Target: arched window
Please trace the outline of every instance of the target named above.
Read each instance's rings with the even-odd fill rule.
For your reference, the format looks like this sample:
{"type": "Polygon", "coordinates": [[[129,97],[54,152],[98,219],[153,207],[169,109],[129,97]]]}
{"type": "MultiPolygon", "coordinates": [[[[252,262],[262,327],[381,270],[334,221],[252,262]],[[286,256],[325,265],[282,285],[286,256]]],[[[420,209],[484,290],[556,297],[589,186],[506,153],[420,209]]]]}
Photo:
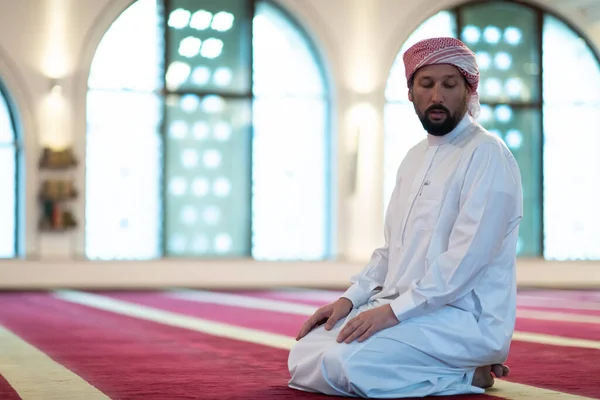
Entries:
{"type": "Polygon", "coordinates": [[[480,123],[505,141],[520,165],[523,180],[524,218],[521,225],[518,254],[523,257],[542,257],[555,260],[578,259],[600,259],[600,212],[597,205],[600,200],[600,193],[597,189],[597,173],[600,169],[600,158],[594,155],[600,139],[589,117],[600,114],[600,65],[597,56],[582,36],[554,15],[532,6],[510,1],[489,1],[462,5],[436,14],[423,23],[410,37],[401,49],[390,73],[386,89],[385,132],[385,196],[389,198],[401,157],[425,135],[407,95],[402,54],[406,49],[417,41],[428,37],[449,36],[460,38],[476,53],[481,74],[480,96],[482,105],[480,123]]]}
{"type": "Polygon", "coordinates": [[[4,88],[0,83],[0,190],[2,194],[0,198],[0,239],[0,258],[15,258],[18,254],[19,202],[19,193],[20,151],[21,147],[19,141],[14,113],[12,111],[11,102],[5,93],[4,88]]]}
{"type": "Polygon", "coordinates": [[[330,170],[329,99],[328,88],[320,60],[307,36],[284,11],[266,1],[234,0],[222,1],[138,0],[122,13],[104,36],[96,52],[90,71],[87,110],[86,229],[86,255],[93,259],[148,259],[160,257],[250,257],[263,260],[287,259],[316,260],[330,256],[330,170]]]}

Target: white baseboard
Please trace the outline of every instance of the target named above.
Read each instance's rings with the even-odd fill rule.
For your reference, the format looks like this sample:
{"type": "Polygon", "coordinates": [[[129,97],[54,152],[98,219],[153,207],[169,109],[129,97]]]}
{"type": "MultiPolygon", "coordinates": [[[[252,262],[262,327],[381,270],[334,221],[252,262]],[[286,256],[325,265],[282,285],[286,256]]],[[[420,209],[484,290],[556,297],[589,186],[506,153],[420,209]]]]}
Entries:
{"type": "MultiPolygon", "coordinates": [[[[145,261],[38,261],[6,260],[0,262],[0,289],[12,290],[72,288],[119,289],[135,289],[177,287],[249,289],[284,287],[343,288],[348,287],[350,276],[363,268],[364,263],[338,262],[261,262],[250,260],[228,261],[167,260],[145,261]]],[[[600,262],[552,262],[541,260],[519,260],[518,265],[517,278],[519,287],[560,288],[600,288],[600,262]]]]}

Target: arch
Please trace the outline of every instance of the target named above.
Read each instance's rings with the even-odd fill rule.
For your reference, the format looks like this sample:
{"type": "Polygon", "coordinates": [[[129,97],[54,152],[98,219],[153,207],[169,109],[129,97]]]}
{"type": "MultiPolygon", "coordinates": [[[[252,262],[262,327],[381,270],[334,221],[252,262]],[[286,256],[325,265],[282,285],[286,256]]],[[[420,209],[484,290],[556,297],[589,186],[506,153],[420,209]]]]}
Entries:
{"type": "Polygon", "coordinates": [[[562,20],[547,14],[544,33],[548,38],[548,42],[554,42],[552,46],[544,46],[544,74],[548,77],[544,81],[543,89],[545,96],[542,113],[543,117],[544,137],[542,159],[543,181],[543,255],[549,260],[600,260],[600,250],[597,245],[600,234],[600,213],[596,210],[600,195],[594,188],[600,166],[600,161],[592,149],[600,144],[593,129],[589,129],[587,121],[590,115],[600,115],[600,64],[598,55],[585,39],[562,20]],[[569,86],[565,85],[564,69],[555,68],[558,60],[569,73],[569,86]]]}
{"type": "Polygon", "coordinates": [[[18,146],[17,166],[18,172],[16,179],[17,211],[16,248],[13,257],[24,257],[36,254],[35,238],[38,233],[37,216],[39,206],[36,195],[38,190],[37,183],[37,156],[39,152],[39,145],[37,141],[37,122],[32,110],[34,102],[19,69],[10,56],[4,49],[0,47],[0,84],[11,113],[18,146]]]}
{"type": "MultiPolygon", "coordinates": [[[[97,48],[105,34],[112,24],[135,0],[108,0],[91,24],[82,42],[82,46],[78,54],[76,63],[79,67],[73,75],[73,123],[75,132],[87,132],[87,100],[88,78],[91,67],[97,48]]],[[[75,253],[84,257],[86,253],[85,246],[86,240],[85,229],[79,230],[74,239],[75,253]]],[[[86,154],[87,139],[86,134],[74,135],[73,142],[73,148],[76,154],[86,154]]],[[[84,192],[87,186],[86,175],[86,167],[75,170],[77,186],[84,192]]],[[[73,203],[73,210],[83,221],[87,209],[85,201],[73,203]]]]}
{"type": "MultiPolygon", "coordinates": [[[[323,162],[320,171],[311,177],[327,176],[330,170],[329,137],[330,98],[324,70],[311,42],[293,19],[272,2],[257,2],[255,11],[250,0],[244,9],[230,9],[228,4],[222,5],[222,27],[215,26],[218,12],[207,7],[205,11],[179,9],[163,10],[161,2],[150,0],[137,0],[120,14],[98,44],[89,72],[87,102],[86,239],[86,255],[92,258],[155,258],[167,255],[193,257],[253,256],[260,259],[320,259],[328,256],[329,215],[329,195],[314,201],[324,204],[321,248],[298,251],[278,245],[265,250],[268,213],[260,212],[261,193],[271,192],[265,204],[273,204],[269,198],[281,196],[286,191],[261,183],[274,179],[277,166],[287,163],[289,175],[303,178],[293,187],[318,181],[306,177],[308,159],[301,160],[297,157],[274,158],[273,141],[294,130],[294,126],[274,119],[285,110],[273,110],[282,102],[322,101],[323,162]],[[249,15],[259,18],[266,13],[279,24],[279,35],[262,38],[272,41],[285,38],[297,44],[290,49],[302,48],[308,68],[314,67],[313,86],[325,90],[305,91],[310,85],[288,86],[286,91],[252,85],[246,71],[251,72],[258,83],[278,78],[276,72],[261,81],[259,68],[266,68],[276,60],[258,65],[260,44],[252,43],[260,33],[250,31],[249,15]],[[224,44],[239,49],[223,58],[229,64],[218,64],[215,60],[224,44]],[[131,48],[137,52],[127,67],[115,66],[113,60],[131,56],[131,48]],[[112,168],[112,180],[106,179],[111,173],[102,158],[110,155],[113,162],[122,164],[120,169],[112,168]],[[154,40],[141,40],[124,50],[123,42],[134,43],[135,28],[145,30],[137,36],[154,40]],[[215,33],[210,38],[197,33],[208,27],[210,23],[215,33]],[[124,149],[146,146],[134,157],[124,149]],[[134,64],[134,58],[145,63],[144,75],[134,64]],[[169,31],[167,48],[161,48],[164,31],[169,31]],[[116,147],[107,140],[111,135],[112,143],[129,141],[128,145],[116,147]],[[131,202],[134,195],[143,196],[145,203],[131,202]],[[202,63],[194,65],[193,57],[202,57],[202,63]],[[121,25],[127,26],[127,34],[118,32],[121,25]],[[144,182],[137,186],[130,177],[139,174],[135,182],[144,182]],[[234,41],[227,42],[227,35],[236,35],[234,41]],[[108,68],[118,69],[122,79],[108,68]],[[122,197],[110,198],[110,191],[122,197]],[[261,225],[263,237],[256,235],[261,225]],[[219,47],[204,48],[220,42],[219,47]],[[272,113],[271,118],[260,117],[272,113]]],[[[307,227],[306,221],[316,213],[310,202],[298,203],[298,196],[288,196],[284,199],[292,208],[282,218],[290,223],[307,227]],[[300,218],[293,216],[305,208],[300,218]]],[[[310,233],[293,232],[285,243],[297,244],[320,239],[314,230],[310,233]],[[307,239],[298,241],[299,234],[307,239]]],[[[309,135],[288,135],[288,139],[301,139],[299,145],[305,144],[309,135]]],[[[309,188],[308,193],[325,192],[330,185],[309,188]]],[[[293,81],[279,80],[279,89],[293,81]]]]}
{"type": "MultiPolygon", "coordinates": [[[[566,195],[582,187],[591,186],[594,178],[584,171],[600,170],[600,162],[592,168],[572,163],[557,170],[555,166],[567,147],[574,148],[580,158],[596,139],[581,127],[575,144],[563,134],[567,126],[559,121],[565,120],[577,123],[585,113],[600,112],[600,60],[595,48],[581,31],[549,9],[530,2],[509,0],[483,1],[478,0],[459,4],[432,15],[420,25],[406,41],[398,57],[412,40],[441,35],[460,37],[476,51],[482,74],[480,92],[482,107],[481,123],[493,133],[499,134],[512,150],[521,166],[523,178],[525,210],[518,253],[522,256],[544,257],[548,259],[600,259],[600,253],[592,244],[600,233],[595,227],[600,224],[600,214],[580,198],[598,200],[598,194],[589,191],[580,197],[566,195]],[[547,43],[555,43],[563,38],[561,49],[573,52],[577,60],[571,67],[579,70],[571,76],[585,77],[589,91],[580,94],[566,91],[565,85],[561,85],[562,71],[555,69],[558,56],[547,43]],[[506,45],[493,44],[510,30],[512,39],[505,35],[506,45]],[[512,68],[513,64],[529,68],[529,72],[523,74],[512,68]],[[434,25],[434,32],[424,32],[428,25],[434,25]],[[493,14],[496,21],[481,22],[493,14]],[[445,25],[435,21],[445,16],[447,20],[445,25]],[[570,210],[573,204],[578,204],[579,213],[570,210]],[[451,33],[453,23],[458,27],[451,33]],[[506,84],[504,90],[497,89],[506,84]]],[[[389,73],[386,91],[386,133],[388,154],[394,153],[396,157],[424,137],[424,133],[405,95],[403,68],[397,57],[389,73]],[[395,120],[400,115],[415,123],[401,130],[395,120]],[[396,87],[403,83],[402,90],[396,87]]],[[[399,159],[388,155],[385,168],[385,195],[389,197],[399,159]]],[[[596,159],[590,156],[590,162],[596,159]]]]}
{"type": "Polygon", "coordinates": [[[105,34],[124,11],[138,0],[110,0],[95,19],[91,22],[91,27],[88,31],[85,36],[77,65],[81,65],[79,78],[75,85],[77,93],[83,93],[81,100],[85,100],[85,94],[87,90],[89,73],[98,47],[105,34]]]}
{"type": "Polygon", "coordinates": [[[335,87],[334,80],[337,75],[335,72],[337,69],[330,55],[332,51],[329,45],[330,41],[326,23],[320,20],[318,15],[310,4],[304,4],[299,8],[297,2],[287,0],[261,0],[260,3],[266,4],[270,4],[278,9],[303,37],[309,47],[314,55],[319,61],[319,68],[322,73],[328,96],[332,103],[332,108],[335,101],[335,87]]]}
{"type": "Polygon", "coordinates": [[[328,208],[329,218],[329,231],[327,235],[329,242],[327,246],[330,258],[335,256],[340,239],[339,211],[341,207],[339,194],[341,190],[338,172],[343,161],[338,152],[341,133],[338,129],[338,84],[337,79],[342,76],[337,60],[332,56],[335,52],[330,25],[320,16],[315,5],[308,2],[301,3],[294,0],[266,0],[275,4],[304,35],[304,37],[311,45],[314,53],[319,60],[324,79],[329,100],[329,106],[328,129],[330,133],[329,146],[329,179],[331,183],[329,190],[329,204],[328,208]]]}
{"type": "MultiPolygon", "coordinates": [[[[451,10],[457,7],[481,2],[481,0],[422,0],[404,15],[404,23],[399,23],[387,44],[384,48],[389,49],[395,49],[394,53],[387,51],[382,54],[382,59],[388,60],[383,65],[388,74],[407,39],[422,23],[441,11],[451,10]]],[[[587,23],[585,16],[580,13],[570,13],[568,14],[561,10],[557,3],[549,4],[544,0],[505,0],[537,8],[565,22],[572,29],[585,39],[589,46],[594,49],[596,54],[600,54],[599,44],[595,44],[581,27],[585,26],[587,23]]]]}
{"type": "Polygon", "coordinates": [[[324,68],[314,44],[305,31],[293,17],[273,2],[264,1],[256,3],[254,22],[254,42],[253,51],[254,75],[253,89],[254,97],[253,111],[254,115],[253,238],[252,255],[258,259],[320,259],[328,256],[331,232],[330,209],[331,165],[330,101],[324,68]],[[302,251],[298,251],[297,236],[303,237],[302,251]],[[287,190],[272,190],[275,181],[279,184],[287,190]],[[279,154],[274,158],[272,153],[275,149],[288,155],[279,154]],[[271,37],[283,38],[281,43],[274,42],[271,37]]]}
{"type": "Polygon", "coordinates": [[[305,3],[300,6],[298,2],[291,0],[262,0],[266,3],[268,1],[273,2],[302,35],[318,61],[328,102],[327,109],[328,155],[329,159],[328,164],[328,203],[325,210],[328,214],[326,236],[326,253],[323,258],[333,258],[337,251],[338,233],[339,229],[338,222],[339,199],[338,194],[338,164],[340,160],[338,156],[339,139],[337,135],[337,122],[334,117],[337,113],[337,95],[335,78],[340,75],[336,73],[338,67],[331,55],[333,51],[330,47],[330,31],[326,22],[320,18],[313,5],[305,3]]]}

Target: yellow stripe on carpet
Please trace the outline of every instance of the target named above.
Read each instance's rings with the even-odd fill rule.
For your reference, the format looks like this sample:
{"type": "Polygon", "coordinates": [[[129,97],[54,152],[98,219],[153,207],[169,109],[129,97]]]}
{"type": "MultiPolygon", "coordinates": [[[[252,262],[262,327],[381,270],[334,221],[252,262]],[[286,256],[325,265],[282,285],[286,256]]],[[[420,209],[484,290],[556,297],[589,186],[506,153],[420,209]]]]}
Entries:
{"type": "Polygon", "coordinates": [[[568,313],[555,312],[539,311],[527,310],[523,310],[517,309],[517,318],[530,319],[552,321],[581,323],[600,324],[600,316],[589,315],[568,313]]]}
{"type": "Polygon", "coordinates": [[[240,327],[198,318],[123,301],[93,294],[73,291],[58,291],[53,294],[60,299],[128,316],[172,326],[210,334],[231,339],[239,340],[284,349],[290,349],[296,339],[286,336],[248,328],[240,327]]]}
{"type": "MultiPolygon", "coordinates": [[[[155,308],[93,294],[74,291],[56,291],[55,296],[63,300],[132,317],[143,319],[167,325],[191,330],[226,338],[260,344],[281,349],[289,350],[297,342],[292,337],[211,321],[167,311],[160,310],[155,308]]],[[[592,399],[586,397],[570,395],[565,393],[510,382],[497,379],[495,388],[488,390],[486,394],[507,399],[553,399],[557,398],[564,399],[592,399]]]]}
{"type": "Polygon", "coordinates": [[[0,325],[0,373],[23,400],[52,400],[83,399],[87,400],[106,399],[111,399],[77,375],[53,360],[48,356],[4,327],[0,325]]]}
{"type": "Polygon", "coordinates": [[[569,394],[562,392],[539,388],[531,386],[510,382],[504,380],[496,379],[495,383],[493,388],[486,390],[485,394],[491,396],[514,400],[525,400],[529,399],[534,400],[540,399],[581,400],[587,400],[591,398],[569,394]]]}
{"type": "Polygon", "coordinates": [[[578,339],[552,335],[519,331],[514,333],[513,340],[528,342],[551,345],[569,347],[586,348],[600,350],[600,341],[582,339],[578,339]]]}

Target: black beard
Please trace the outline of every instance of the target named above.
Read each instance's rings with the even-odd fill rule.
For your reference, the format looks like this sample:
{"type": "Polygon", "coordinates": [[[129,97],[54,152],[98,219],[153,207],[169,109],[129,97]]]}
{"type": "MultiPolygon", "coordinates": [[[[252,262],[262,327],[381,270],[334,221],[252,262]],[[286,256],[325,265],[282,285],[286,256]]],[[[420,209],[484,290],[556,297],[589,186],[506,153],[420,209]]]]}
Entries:
{"type": "Polygon", "coordinates": [[[457,126],[460,121],[461,116],[456,113],[452,114],[447,108],[442,105],[438,104],[434,104],[427,109],[422,115],[418,113],[418,115],[424,129],[430,134],[434,136],[443,136],[449,133],[457,126]],[[431,121],[428,117],[429,112],[434,110],[438,110],[446,112],[446,118],[441,122],[435,122],[431,121]]]}

